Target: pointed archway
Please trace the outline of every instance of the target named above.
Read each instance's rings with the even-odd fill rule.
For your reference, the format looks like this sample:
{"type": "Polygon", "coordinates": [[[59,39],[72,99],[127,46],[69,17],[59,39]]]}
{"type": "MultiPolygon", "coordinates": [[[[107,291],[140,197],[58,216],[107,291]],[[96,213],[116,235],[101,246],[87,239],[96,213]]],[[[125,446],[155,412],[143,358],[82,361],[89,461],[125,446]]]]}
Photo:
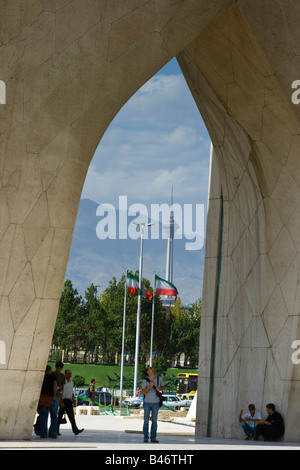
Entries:
{"type": "Polygon", "coordinates": [[[138,0],[108,2],[68,0],[30,2],[21,11],[17,0],[12,0],[1,5],[2,34],[0,51],[2,80],[6,83],[6,105],[0,105],[1,121],[0,162],[0,257],[0,340],[6,344],[6,364],[0,364],[0,393],[4,394],[9,385],[13,393],[9,404],[1,414],[0,439],[29,438],[57,311],[81,190],[90,161],[105,130],[122,105],[172,57],[177,56],[213,141],[219,176],[212,175],[208,235],[213,234],[207,246],[205,303],[200,352],[200,370],[202,391],[199,395],[197,430],[199,434],[233,437],[238,433],[235,417],[239,404],[254,400],[262,407],[266,401],[274,401],[287,418],[287,439],[296,441],[298,371],[290,361],[290,346],[298,334],[299,314],[299,204],[300,192],[299,153],[299,110],[291,100],[290,86],[296,79],[299,10],[294,3],[253,0],[216,0],[170,0],[166,2],[138,0]]]}

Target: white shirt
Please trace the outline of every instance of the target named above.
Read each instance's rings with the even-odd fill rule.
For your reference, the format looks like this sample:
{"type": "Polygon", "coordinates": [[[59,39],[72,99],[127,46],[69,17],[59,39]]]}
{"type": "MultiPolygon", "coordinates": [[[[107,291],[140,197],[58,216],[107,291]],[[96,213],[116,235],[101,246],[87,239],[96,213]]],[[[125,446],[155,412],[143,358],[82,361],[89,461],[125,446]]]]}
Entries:
{"type": "Polygon", "coordinates": [[[72,380],[68,381],[66,379],[65,385],[64,383],[63,395],[63,399],[67,399],[72,400],[73,398],[73,392],[74,384],[72,380]]]}
{"type": "MultiPolygon", "coordinates": [[[[254,416],[252,416],[250,412],[249,412],[243,416],[242,417],[243,421],[244,420],[245,422],[246,418],[257,420],[261,420],[262,418],[261,413],[257,411],[256,410],[254,416]]],[[[247,424],[251,427],[255,427],[256,425],[256,423],[252,421],[246,421],[247,424]]]]}

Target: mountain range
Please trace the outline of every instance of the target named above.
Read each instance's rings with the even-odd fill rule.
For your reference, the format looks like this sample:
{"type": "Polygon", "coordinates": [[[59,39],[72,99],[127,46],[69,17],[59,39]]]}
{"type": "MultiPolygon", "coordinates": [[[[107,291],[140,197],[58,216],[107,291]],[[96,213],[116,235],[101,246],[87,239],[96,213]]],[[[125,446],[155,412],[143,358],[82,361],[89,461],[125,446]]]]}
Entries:
{"type": "MultiPolygon", "coordinates": [[[[114,276],[118,281],[126,270],[136,271],[139,267],[140,241],[130,239],[110,239],[100,240],[97,235],[96,229],[101,218],[96,215],[99,204],[88,199],[81,199],[66,273],[66,279],[70,279],[77,290],[82,296],[91,283],[97,286],[99,293],[103,292],[114,276]]],[[[189,305],[202,296],[202,290],[205,252],[203,248],[197,251],[186,251],[186,238],[174,240],[173,282],[179,292],[179,296],[184,304],[189,305]]],[[[165,279],[166,266],[167,240],[161,237],[157,240],[149,239],[144,239],[143,262],[143,277],[149,279],[153,286],[153,272],[165,279]]],[[[120,215],[117,210],[117,221],[120,215]]],[[[127,215],[129,224],[131,218],[127,215]]]]}

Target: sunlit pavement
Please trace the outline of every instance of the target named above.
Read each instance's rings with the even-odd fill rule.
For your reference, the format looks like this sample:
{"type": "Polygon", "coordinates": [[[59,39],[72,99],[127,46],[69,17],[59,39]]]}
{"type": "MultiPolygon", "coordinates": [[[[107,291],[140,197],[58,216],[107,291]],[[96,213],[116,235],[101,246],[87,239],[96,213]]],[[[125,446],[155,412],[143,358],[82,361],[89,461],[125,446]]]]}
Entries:
{"type": "Polygon", "coordinates": [[[168,451],[173,455],[177,452],[188,454],[202,450],[300,450],[300,444],[286,443],[247,442],[240,440],[213,439],[194,437],[194,427],[185,425],[166,422],[159,422],[158,429],[158,444],[144,443],[142,429],[143,423],[142,419],[113,416],[76,416],[77,425],[79,429],[84,428],[84,432],[75,437],[69,424],[61,426],[61,435],[56,439],[42,439],[33,433],[30,441],[0,441],[0,450],[88,450],[125,451],[133,453],[146,450],[151,452],[168,451]]]}

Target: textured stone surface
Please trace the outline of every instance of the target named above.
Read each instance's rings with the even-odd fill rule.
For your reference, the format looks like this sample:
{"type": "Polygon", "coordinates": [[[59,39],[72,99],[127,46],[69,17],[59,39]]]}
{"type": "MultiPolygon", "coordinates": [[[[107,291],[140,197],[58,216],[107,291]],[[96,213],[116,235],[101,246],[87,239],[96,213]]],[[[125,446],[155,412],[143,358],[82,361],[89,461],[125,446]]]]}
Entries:
{"type": "MultiPolygon", "coordinates": [[[[298,432],[294,430],[298,419],[296,392],[295,367],[291,361],[291,344],[298,335],[299,324],[299,122],[296,115],[298,110],[291,103],[291,93],[284,93],[282,74],[276,74],[275,64],[289,60],[284,55],[287,43],[282,48],[282,39],[293,42],[293,26],[281,28],[288,16],[290,18],[290,8],[285,9],[284,2],[277,2],[275,10],[268,10],[268,2],[238,2],[223,13],[178,56],[184,73],[214,142],[206,249],[206,268],[203,294],[203,315],[200,342],[200,390],[198,395],[197,433],[204,436],[208,431],[213,436],[233,437],[241,436],[236,417],[241,408],[246,408],[249,401],[264,411],[266,402],[274,402],[287,419],[286,439],[298,439],[298,432]],[[275,49],[268,36],[280,36],[281,50],[275,49]],[[217,234],[223,245],[217,245],[209,235],[217,234]],[[275,32],[279,20],[275,13],[280,14],[280,33],[275,32]],[[268,17],[269,30],[261,20],[268,17]],[[220,216],[220,204],[223,208],[223,221],[220,216]],[[216,343],[206,337],[215,335],[216,343]],[[219,183],[219,193],[215,190],[219,183]]],[[[293,12],[299,22],[299,10],[293,12]]],[[[294,76],[288,78],[292,84],[294,76]]]]}
{"type": "Polygon", "coordinates": [[[12,397],[0,414],[0,439],[29,438],[56,317],[80,196],[89,164],[104,132],[119,110],[139,88],[173,57],[177,57],[213,142],[200,352],[197,434],[236,438],[240,433],[236,414],[251,401],[264,411],[265,402],[274,401],[287,420],[287,440],[298,440],[299,406],[297,400],[300,373],[291,361],[293,340],[299,338],[300,198],[300,108],[291,103],[291,83],[298,78],[300,9],[296,2],[283,0],[212,0],[24,0],[3,0],[0,7],[0,79],[6,82],[6,104],[0,106],[0,395],[4,396],[9,388],[12,397]]]}

